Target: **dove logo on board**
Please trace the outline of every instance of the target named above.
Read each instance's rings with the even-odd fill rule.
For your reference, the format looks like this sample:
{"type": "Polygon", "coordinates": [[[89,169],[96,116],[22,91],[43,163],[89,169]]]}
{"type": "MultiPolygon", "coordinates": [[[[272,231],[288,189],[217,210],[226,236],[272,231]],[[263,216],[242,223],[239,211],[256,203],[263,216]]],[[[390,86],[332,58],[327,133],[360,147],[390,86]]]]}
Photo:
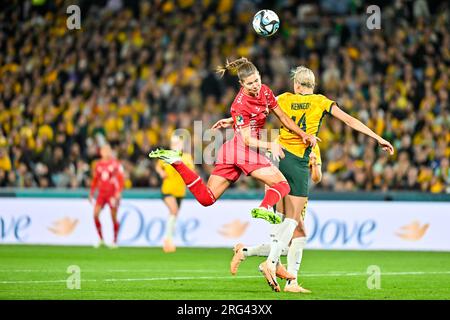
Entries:
{"type": "Polygon", "coordinates": [[[71,218],[67,216],[61,219],[60,219],[53,222],[52,226],[46,228],[49,230],[49,231],[58,236],[68,236],[73,233],[78,223],[78,219],[71,219],[71,218]]]}
{"type": "Polygon", "coordinates": [[[231,238],[233,239],[241,237],[245,232],[249,224],[249,222],[242,222],[238,219],[236,219],[231,222],[222,226],[220,230],[218,230],[218,233],[227,238],[231,238]]]}
{"type": "Polygon", "coordinates": [[[420,225],[420,221],[413,221],[413,222],[400,228],[401,231],[395,233],[397,236],[405,240],[410,241],[417,241],[423,238],[429,227],[429,224],[420,225]]]}
{"type": "Polygon", "coordinates": [[[30,227],[32,223],[31,217],[27,215],[23,215],[18,217],[4,217],[0,216],[0,241],[11,241],[11,239],[15,239],[12,241],[24,242],[28,237],[28,232],[30,227]]]}

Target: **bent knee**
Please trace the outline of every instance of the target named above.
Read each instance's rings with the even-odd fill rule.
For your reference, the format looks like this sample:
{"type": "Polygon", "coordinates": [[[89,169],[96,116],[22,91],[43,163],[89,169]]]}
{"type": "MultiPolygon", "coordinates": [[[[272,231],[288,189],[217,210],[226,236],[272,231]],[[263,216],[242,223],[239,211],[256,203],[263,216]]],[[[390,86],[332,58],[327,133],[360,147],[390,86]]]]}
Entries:
{"type": "Polygon", "coordinates": [[[215,200],[211,199],[201,199],[203,200],[199,200],[199,202],[202,206],[207,207],[208,207],[214,204],[215,202],[215,200]]]}
{"type": "Polygon", "coordinates": [[[283,181],[283,184],[285,184],[285,189],[286,195],[290,193],[291,189],[291,188],[288,182],[287,181],[283,181]]]}

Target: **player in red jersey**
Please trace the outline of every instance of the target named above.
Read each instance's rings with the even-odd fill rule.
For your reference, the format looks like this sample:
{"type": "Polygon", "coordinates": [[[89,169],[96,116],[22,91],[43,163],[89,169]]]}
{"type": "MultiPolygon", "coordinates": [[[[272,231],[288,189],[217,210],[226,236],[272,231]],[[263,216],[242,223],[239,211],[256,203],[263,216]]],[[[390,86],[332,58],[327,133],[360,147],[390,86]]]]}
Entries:
{"type": "Polygon", "coordinates": [[[111,148],[107,143],[100,148],[101,159],[95,164],[93,176],[89,198],[89,200],[92,204],[95,191],[98,189],[98,193],[94,209],[94,217],[95,225],[100,239],[98,247],[104,245],[99,215],[106,203],[110,208],[114,231],[114,239],[111,247],[113,248],[117,247],[117,237],[119,229],[119,223],[117,219],[117,215],[122,191],[124,184],[124,179],[123,168],[119,161],[113,158],[111,148]]]}
{"type": "Polygon", "coordinates": [[[282,173],[262,154],[257,149],[269,150],[275,159],[283,158],[285,154],[277,142],[264,141],[260,140],[260,131],[264,126],[268,113],[272,112],[276,115],[284,126],[302,138],[305,143],[314,146],[317,139],[312,135],[308,135],[295,124],[279,107],[274,95],[269,87],[261,83],[261,77],[256,67],[245,58],[241,58],[228,63],[223,67],[219,67],[217,71],[223,75],[228,70],[233,70],[237,72],[241,88],[234,100],[231,107],[231,113],[234,123],[235,136],[221,146],[215,163],[215,167],[206,185],[199,176],[181,161],[180,153],[172,150],[157,150],[150,152],[149,157],[162,159],[173,166],[178,172],[192,193],[202,206],[210,206],[218,199],[231,184],[238,180],[242,172],[261,181],[269,186],[262,202],[258,208],[254,208],[251,212],[253,217],[265,219],[271,223],[280,223],[281,219],[271,210],[272,206],[289,193],[290,187],[282,173]]]}

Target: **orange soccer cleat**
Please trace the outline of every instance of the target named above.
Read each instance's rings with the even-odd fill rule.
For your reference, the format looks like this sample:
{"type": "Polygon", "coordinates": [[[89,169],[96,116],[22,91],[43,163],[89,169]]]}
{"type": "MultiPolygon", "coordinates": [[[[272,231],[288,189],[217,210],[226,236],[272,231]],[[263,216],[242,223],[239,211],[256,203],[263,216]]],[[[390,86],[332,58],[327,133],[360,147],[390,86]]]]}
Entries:
{"type": "Polygon", "coordinates": [[[235,246],[233,250],[234,251],[234,255],[230,263],[230,271],[232,275],[235,275],[237,273],[240,263],[246,259],[246,258],[243,252],[244,245],[241,243],[240,243],[236,245],[235,246]]]}
{"type": "Polygon", "coordinates": [[[284,292],[300,293],[304,293],[307,294],[312,293],[311,291],[302,287],[297,283],[295,282],[291,282],[290,284],[286,284],[284,288],[284,292]]]}
{"type": "Polygon", "coordinates": [[[277,265],[276,270],[276,276],[281,279],[290,280],[295,280],[296,278],[297,277],[287,271],[283,264],[279,262],[277,265]]]}
{"type": "Polygon", "coordinates": [[[165,239],[163,243],[163,251],[166,253],[171,253],[176,251],[176,248],[172,240],[173,239],[165,239]]]}
{"type": "Polygon", "coordinates": [[[259,269],[263,274],[267,281],[267,282],[272,289],[273,290],[277,292],[280,292],[280,287],[276,279],[276,271],[269,268],[266,260],[259,265],[259,269]]]}

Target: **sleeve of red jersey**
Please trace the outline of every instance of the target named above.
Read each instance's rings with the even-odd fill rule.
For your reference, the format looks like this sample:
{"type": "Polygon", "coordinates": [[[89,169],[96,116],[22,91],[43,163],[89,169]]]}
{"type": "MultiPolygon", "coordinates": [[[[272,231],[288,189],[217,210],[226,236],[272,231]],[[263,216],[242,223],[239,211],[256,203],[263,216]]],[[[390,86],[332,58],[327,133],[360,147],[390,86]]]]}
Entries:
{"type": "Polygon", "coordinates": [[[119,162],[117,162],[118,169],[117,170],[117,176],[119,187],[119,192],[123,192],[122,191],[124,187],[124,170],[122,164],[119,162]]]}
{"type": "Polygon", "coordinates": [[[274,109],[278,106],[278,103],[276,98],[272,90],[267,86],[265,86],[266,92],[267,92],[266,95],[269,109],[273,110],[274,109]]]}

